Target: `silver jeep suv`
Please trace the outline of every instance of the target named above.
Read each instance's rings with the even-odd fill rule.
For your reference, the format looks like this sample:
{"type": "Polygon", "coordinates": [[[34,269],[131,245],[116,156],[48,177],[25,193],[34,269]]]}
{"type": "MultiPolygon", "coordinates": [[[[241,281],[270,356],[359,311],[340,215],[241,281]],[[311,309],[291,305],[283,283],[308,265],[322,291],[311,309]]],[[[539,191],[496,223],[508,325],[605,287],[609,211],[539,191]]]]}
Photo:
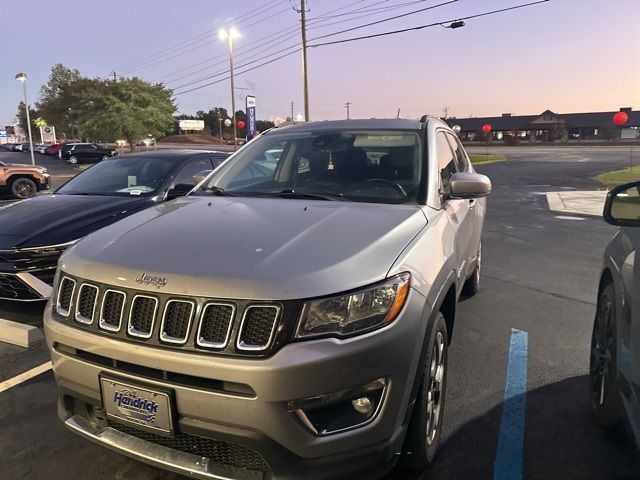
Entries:
{"type": "Polygon", "coordinates": [[[456,135],[438,118],[415,120],[356,120],[300,124],[273,129],[245,146],[185,197],[140,212],[86,237],[63,255],[45,318],[45,329],[59,391],[59,415],[69,429],[97,443],[143,461],[197,478],[254,479],[375,478],[386,474],[398,461],[422,471],[434,458],[442,425],[447,367],[447,349],[453,332],[457,300],[464,290],[471,294],[478,290],[481,262],[481,235],[490,180],[474,171],[456,135]]]}

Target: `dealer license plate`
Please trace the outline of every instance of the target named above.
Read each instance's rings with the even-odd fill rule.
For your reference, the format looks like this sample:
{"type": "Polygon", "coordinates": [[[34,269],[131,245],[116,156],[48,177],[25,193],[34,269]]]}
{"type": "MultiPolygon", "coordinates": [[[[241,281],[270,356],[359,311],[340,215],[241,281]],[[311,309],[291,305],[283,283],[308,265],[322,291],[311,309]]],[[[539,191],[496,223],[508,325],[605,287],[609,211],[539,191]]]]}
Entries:
{"type": "Polygon", "coordinates": [[[173,430],[173,422],[171,404],[171,397],[168,393],[118,381],[111,378],[101,377],[102,396],[104,408],[108,417],[118,421],[134,425],[166,434],[171,434],[173,430]]]}

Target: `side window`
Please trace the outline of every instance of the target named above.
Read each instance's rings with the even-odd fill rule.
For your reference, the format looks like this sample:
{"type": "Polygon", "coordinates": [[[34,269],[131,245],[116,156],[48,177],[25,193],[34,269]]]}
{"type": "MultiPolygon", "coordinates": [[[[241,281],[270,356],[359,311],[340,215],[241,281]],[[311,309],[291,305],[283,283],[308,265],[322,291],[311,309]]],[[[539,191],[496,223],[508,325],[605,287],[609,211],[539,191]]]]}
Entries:
{"type": "Polygon", "coordinates": [[[442,189],[441,193],[446,194],[450,194],[450,184],[451,176],[458,171],[456,166],[456,162],[452,151],[448,141],[446,135],[442,130],[437,133],[437,144],[438,166],[440,172],[442,189]]]}
{"type": "Polygon", "coordinates": [[[185,164],[177,174],[173,182],[173,185],[182,184],[196,185],[200,181],[213,170],[212,164],[208,158],[201,158],[192,160],[185,164]]]}
{"type": "Polygon", "coordinates": [[[455,156],[456,164],[458,171],[462,172],[466,172],[470,170],[469,160],[458,138],[457,138],[449,133],[447,133],[447,137],[455,156]]]}

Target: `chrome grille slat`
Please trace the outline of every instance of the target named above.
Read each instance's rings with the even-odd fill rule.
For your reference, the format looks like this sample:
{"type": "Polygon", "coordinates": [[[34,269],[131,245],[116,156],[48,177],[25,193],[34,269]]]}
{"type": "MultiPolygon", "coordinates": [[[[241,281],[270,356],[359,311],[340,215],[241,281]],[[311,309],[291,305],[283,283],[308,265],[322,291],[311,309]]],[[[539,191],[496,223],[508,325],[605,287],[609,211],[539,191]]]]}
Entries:
{"type": "Polygon", "coordinates": [[[56,312],[64,317],[69,316],[73,303],[73,295],[75,291],[76,281],[68,277],[63,277],[61,281],[56,300],[56,312]]]}
{"type": "Polygon", "coordinates": [[[237,345],[238,350],[257,351],[266,350],[270,345],[273,339],[280,311],[280,307],[273,305],[253,305],[246,308],[243,317],[238,336],[237,345]]]}
{"type": "Polygon", "coordinates": [[[162,341],[179,344],[184,344],[187,340],[195,310],[195,304],[191,301],[171,299],[165,305],[160,332],[160,337],[162,341]]]}
{"type": "Polygon", "coordinates": [[[86,283],[85,283],[80,286],[76,304],[75,315],[75,320],[81,323],[89,325],[93,323],[98,297],[99,290],[96,286],[86,283]]]}
{"type": "Polygon", "coordinates": [[[124,308],[126,301],[126,294],[120,291],[111,289],[107,289],[104,293],[100,314],[99,327],[104,330],[115,332],[119,331],[121,327],[124,308]]]}
{"type": "Polygon", "coordinates": [[[140,294],[136,294],[132,300],[129,314],[128,331],[129,335],[136,337],[147,339],[152,336],[158,305],[158,301],[156,297],[140,294]]]}
{"type": "Polygon", "coordinates": [[[216,303],[210,302],[205,305],[201,314],[196,341],[198,346],[210,348],[223,348],[228,344],[236,309],[235,305],[226,303],[216,303]]]}

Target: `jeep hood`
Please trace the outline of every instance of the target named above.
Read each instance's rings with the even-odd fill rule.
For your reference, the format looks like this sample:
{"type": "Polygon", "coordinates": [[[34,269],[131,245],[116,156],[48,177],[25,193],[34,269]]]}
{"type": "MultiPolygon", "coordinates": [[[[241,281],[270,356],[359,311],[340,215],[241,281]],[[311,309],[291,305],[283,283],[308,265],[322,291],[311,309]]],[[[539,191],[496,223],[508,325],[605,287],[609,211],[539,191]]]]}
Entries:
{"type": "Polygon", "coordinates": [[[312,201],[295,199],[223,197],[187,197],[152,207],[88,236],[64,254],[61,263],[62,270],[82,278],[117,286],[176,294],[234,299],[283,300],[316,297],[354,289],[383,279],[399,254],[427,223],[422,210],[414,205],[388,205],[333,201],[312,201]],[[152,277],[166,278],[166,285],[158,287],[138,284],[136,280],[144,273],[152,277]]]}

